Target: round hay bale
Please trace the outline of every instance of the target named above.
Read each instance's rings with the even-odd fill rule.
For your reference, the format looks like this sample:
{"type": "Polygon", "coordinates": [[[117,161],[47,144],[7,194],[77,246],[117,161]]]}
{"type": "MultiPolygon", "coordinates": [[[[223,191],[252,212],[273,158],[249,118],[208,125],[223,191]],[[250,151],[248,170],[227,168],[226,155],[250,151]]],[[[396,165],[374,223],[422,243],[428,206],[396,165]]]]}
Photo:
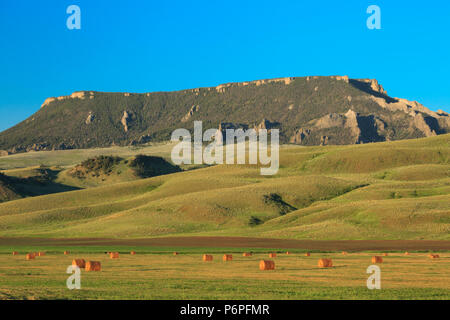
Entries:
{"type": "Polygon", "coordinates": [[[204,254],[203,257],[203,261],[211,261],[213,260],[213,256],[208,254],[204,254]]]}
{"type": "Polygon", "coordinates": [[[275,268],[275,262],[271,260],[261,260],[259,265],[259,269],[262,270],[274,270],[275,268]]]}
{"type": "Polygon", "coordinates": [[[342,255],[347,255],[348,253],[346,251],[342,251],[342,255]]]}
{"type": "Polygon", "coordinates": [[[45,256],[45,252],[38,252],[38,256],[45,256]]]}
{"type": "Polygon", "coordinates": [[[98,261],[88,261],[85,265],[85,270],[88,271],[101,271],[101,263],[98,261]]]}
{"type": "Polygon", "coordinates": [[[69,253],[69,251],[64,251],[64,255],[68,255],[69,253]]]}
{"type": "Polygon", "coordinates": [[[73,259],[72,264],[74,266],[78,266],[80,268],[85,268],[86,264],[84,259],[73,259]]]}
{"type": "Polygon", "coordinates": [[[119,257],[119,253],[117,252],[110,252],[110,254],[109,254],[111,259],[118,259],[119,257]]]}
{"type": "Polygon", "coordinates": [[[175,256],[179,254],[178,252],[173,252],[174,257],[175,256]]]}
{"type": "Polygon", "coordinates": [[[430,259],[436,259],[441,257],[437,254],[429,254],[430,259]]]}
{"type": "Polygon", "coordinates": [[[372,263],[383,263],[383,260],[381,256],[373,256],[372,259],[372,263]]]}
{"type": "Polygon", "coordinates": [[[276,257],[276,253],[269,253],[269,258],[275,258],[276,257]]]}
{"type": "Polygon", "coordinates": [[[131,255],[136,255],[136,252],[135,251],[131,251],[130,254],[131,255]]]}
{"type": "Polygon", "coordinates": [[[243,253],[243,256],[246,257],[252,256],[252,253],[243,253]]]}
{"type": "Polygon", "coordinates": [[[383,253],[383,256],[388,256],[388,253],[383,253]]]}
{"type": "Polygon", "coordinates": [[[321,269],[322,268],[332,267],[333,266],[332,261],[332,259],[328,259],[323,258],[319,259],[318,264],[318,265],[321,269]]]}
{"type": "Polygon", "coordinates": [[[291,254],[288,250],[286,253],[286,255],[290,255],[291,254]]]}
{"type": "Polygon", "coordinates": [[[12,254],[13,256],[18,255],[20,254],[16,251],[13,251],[12,254]]]}
{"type": "Polygon", "coordinates": [[[405,252],[404,255],[410,255],[410,253],[409,252],[405,252]]]}
{"type": "Polygon", "coordinates": [[[230,254],[224,254],[223,257],[223,261],[232,261],[232,255],[230,254]]]}
{"type": "Polygon", "coordinates": [[[308,257],[310,256],[310,253],[308,252],[307,251],[304,255],[308,257]]]}
{"type": "Polygon", "coordinates": [[[35,257],[34,253],[28,253],[26,256],[26,260],[31,260],[35,259],[35,257]]]}

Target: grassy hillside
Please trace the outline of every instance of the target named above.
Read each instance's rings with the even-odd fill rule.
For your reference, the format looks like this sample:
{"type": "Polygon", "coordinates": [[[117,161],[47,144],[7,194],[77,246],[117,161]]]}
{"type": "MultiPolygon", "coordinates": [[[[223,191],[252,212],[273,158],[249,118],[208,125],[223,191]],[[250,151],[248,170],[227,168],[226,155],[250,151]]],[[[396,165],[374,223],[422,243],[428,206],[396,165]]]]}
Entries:
{"type": "Polygon", "coordinates": [[[0,204],[0,236],[87,237],[150,237],[162,235],[228,235],[323,239],[437,239],[450,240],[450,134],[428,138],[404,141],[348,146],[304,147],[290,145],[281,147],[279,173],[274,176],[261,176],[257,167],[246,165],[221,165],[88,189],[17,200],[0,204]]]}
{"type": "MultiPolygon", "coordinates": [[[[37,166],[4,170],[0,174],[0,202],[4,202],[21,198],[64,192],[74,190],[113,184],[121,182],[130,181],[176,172],[183,171],[180,167],[174,165],[162,158],[157,156],[148,156],[139,154],[127,159],[116,156],[108,156],[102,155],[87,159],[83,161],[75,166],[65,169],[60,166],[56,166],[48,167],[43,165],[37,166]]],[[[50,158],[53,152],[47,152],[46,156],[50,158]]],[[[15,161],[15,165],[19,165],[19,162],[15,161]]],[[[28,163],[27,159],[24,163],[28,163]]]]}

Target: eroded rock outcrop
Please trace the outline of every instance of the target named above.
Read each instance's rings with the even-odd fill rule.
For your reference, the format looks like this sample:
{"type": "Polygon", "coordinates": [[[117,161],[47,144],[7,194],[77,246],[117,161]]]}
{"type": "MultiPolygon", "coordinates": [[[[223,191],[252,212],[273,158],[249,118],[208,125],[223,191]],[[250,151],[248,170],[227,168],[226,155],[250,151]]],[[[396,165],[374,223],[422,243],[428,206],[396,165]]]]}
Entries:
{"type": "Polygon", "coordinates": [[[86,123],[87,125],[93,123],[91,122],[95,119],[95,115],[94,115],[91,110],[88,114],[88,115],[85,121],[85,125],[86,123]]]}
{"type": "Polygon", "coordinates": [[[228,83],[219,85],[215,87],[215,90],[220,93],[224,93],[225,92],[227,88],[234,87],[239,87],[252,85],[259,86],[272,83],[281,83],[287,85],[291,84],[296,78],[294,77],[285,77],[281,78],[269,79],[250,81],[234,83],[228,83]]]}
{"type": "Polygon", "coordinates": [[[85,99],[86,97],[90,97],[88,98],[93,99],[94,97],[94,92],[90,91],[77,91],[68,96],[51,97],[47,98],[41,106],[41,108],[42,108],[49,105],[50,104],[55,101],[59,101],[67,99],[85,99]]]}
{"type": "Polygon", "coordinates": [[[198,105],[193,105],[189,111],[181,120],[181,122],[185,122],[189,121],[194,114],[200,110],[200,106],[198,105]]]}
{"type": "Polygon", "coordinates": [[[329,144],[330,142],[336,144],[336,136],[331,133],[339,130],[348,132],[348,139],[351,139],[351,143],[356,144],[370,142],[381,141],[385,140],[384,136],[385,124],[383,120],[373,115],[362,116],[350,109],[344,114],[332,113],[311,121],[307,125],[307,127],[297,129],[290,138],[289,143],[304,144],[305,140],[313,135],[317,136],[318,142],[321,145],[329,144]],[[322,134],[326,132],[331,132],[327,134],[322,134]]]}
{"type": "Polygon", "coordinates": [[[293,136],[292,135],[289,141],[291,143],[298,144],[302,144],[302,143],[306,137],[307,137],[311,134],[311,130],[309,129],[305,129],[301,128],[297,130],[296,130],[293,136]]]}
{"type": "Polygon", "coordinates": [[[383,95],[387,95],[387,93],[385,89],[380,85],[376,79],[356,79],[354,80],[364,84],[367,84],[369,88],[375,92],[379,93],[383,95]]]}
{"type": "Polygon", "coordinates": [[[432,129],[431,129],[429,125],[425,120],[425,119],[421,113],[418,113],[414,115],[414,124],[416,128],[422,132],[425,136],[426,137],[435,136],[436,134],[436,132],[432,129]]]}
{"type": "Polygon", "coordinates": [[[128,132],[128,126],[130,122],[131,118],[130,119],[130,114],[125,110],[123,113],[123,115],[121,119],[121,124],[123,125],[125,133],[126,132],[128,132]]]}
{"type": "Polygon", "coordinates": [[[269,132],[272,130],[270,129],[275,129],[280,127],[280,123],[278,122],[272,122],[264,118],[259,124],[254,127],[254,130],[258,132],[259,130],[264,129],[268,131],[269,132]]]}

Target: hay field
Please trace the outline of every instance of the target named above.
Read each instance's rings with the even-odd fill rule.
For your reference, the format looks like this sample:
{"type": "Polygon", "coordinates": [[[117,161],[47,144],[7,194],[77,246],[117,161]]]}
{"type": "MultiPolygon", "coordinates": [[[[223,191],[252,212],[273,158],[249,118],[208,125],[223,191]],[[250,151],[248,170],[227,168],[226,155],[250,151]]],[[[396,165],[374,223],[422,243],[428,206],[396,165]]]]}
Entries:
{"type": "MultiPolygon", "coordinates": [[[[450,299],[450,252],[440,252],[440,259],[430,259],[425,252],[412,252],[407,257],[401,252],[390,252],[381,265],[381,290],[369,290],[366,286],[367,275],[366,270],[373,255],[381,255],[381,252],[349,252],[346,256],[339,252],[313,252],[307,258],[302,250],[292,250],[290,255],[285,254],[286,250],[277,249],[215,248],[203,248],[189,249],[176,247],[150,251],[138,249],[136,255],[128,254],[133,248],[120,247],[120,259],[111,259],[104,253],[94,252],[85,248],[78,248],[78,252],[64,256],[62,248],[58,251],[48,251],[46,255],[31,261],[26,261],[24,251],[15,257],[3,250],[0,256],[0,299],[204,299],[450,299]],[[66,270],[74,257],[102,262],[102,272],[87,272],[81,271],[81,290],[70,290],[66,288],[66,270]],[[277,257],[269,260],[275,261],[276,270],[260,271],[258,267],[260,259],[268,259],[268,252],[277,252],[277,257]],[[330,268],[317,268],[318,258],[332,258],[334,267],[330,268]],[[212,254],[215,259],[211,262],[202,262],[202,253],[212,254]],[[233,261],[222,262],[222,256],[225,252],[233,255],[233,261]],[[252,257],[243,257],[241,253],[255,250],[252,257]],[[176,256],[172,255],[173,250],[180,253],[176,256]]],[[[107,251],[115,249],[106,247],[107,251]]]]}

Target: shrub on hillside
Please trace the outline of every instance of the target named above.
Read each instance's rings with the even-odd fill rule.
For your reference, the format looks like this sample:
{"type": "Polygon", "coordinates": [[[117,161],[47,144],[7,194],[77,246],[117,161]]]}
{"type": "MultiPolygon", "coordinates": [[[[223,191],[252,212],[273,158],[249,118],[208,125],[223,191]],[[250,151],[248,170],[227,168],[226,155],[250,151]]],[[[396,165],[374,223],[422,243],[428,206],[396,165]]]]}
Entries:
{"type": "Polygon", "coordinates": [[[142,178],[146,178],[166,174],[173,173],[181,171],[179,167],[172,164],[168,162],[164,159],[160,157],[148,156],[140,154],[135,157],[134,159],[129,162],[129,166],[133,169],[135,174],[142,178]]]}

